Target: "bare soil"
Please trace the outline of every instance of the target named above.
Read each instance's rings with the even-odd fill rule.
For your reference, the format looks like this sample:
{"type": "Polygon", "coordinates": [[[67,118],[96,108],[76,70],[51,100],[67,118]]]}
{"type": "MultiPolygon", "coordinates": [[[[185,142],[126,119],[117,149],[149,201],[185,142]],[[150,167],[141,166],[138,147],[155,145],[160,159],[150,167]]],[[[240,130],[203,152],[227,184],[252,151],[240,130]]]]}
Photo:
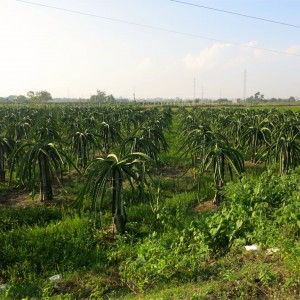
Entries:
{"type": "Polygon", "coordinates": [[[198,204],[194,207],[194,211],[201,213],[199,212],[205,212],[214,210],[218,208],[218,206],[212,202],[214,200],[207,200],[209,201],[202,202],[198,204]]]}
{"type": "Polygon", "coordinates": [[[28,205],[28,204],[32,205],[33,202],[29,195],[29,192],[27,191],[15,189],[13,190],[6,190],[1,192],[0,197],[0,209],[6,207],[18,206],[23,205],[28,205]]]}
{"type": "Polygon", "coordinates": [[[264,163],[262,162],[253,162],[250,160],[244,162],[245,167],[252,167],[259,166],[263,166],[264,163]]]}
{"type": "Polygon", "coordinates": [[[165,165],[159,168],[159,172],[166,178],[176,179],[181,177],[187,173],[186,167],[181,166],[165,165]]]}

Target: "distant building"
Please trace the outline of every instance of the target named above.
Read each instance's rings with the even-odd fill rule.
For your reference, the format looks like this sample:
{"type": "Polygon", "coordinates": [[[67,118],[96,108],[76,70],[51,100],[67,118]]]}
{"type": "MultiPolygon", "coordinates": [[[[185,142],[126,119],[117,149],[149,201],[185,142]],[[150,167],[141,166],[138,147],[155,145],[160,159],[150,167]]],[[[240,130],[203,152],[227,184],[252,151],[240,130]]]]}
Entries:
{"type": "Polygon", "coordinates": [[[118,102],[129,102],[129,99],[125,98],[115,98],[115,101],[118,102]]]}
{"type": "Polygon", "coordinates": [[[15,101],[17,98],[17,96],[15,95],[11,95],[6,98],[10,101],[15,101]]]}

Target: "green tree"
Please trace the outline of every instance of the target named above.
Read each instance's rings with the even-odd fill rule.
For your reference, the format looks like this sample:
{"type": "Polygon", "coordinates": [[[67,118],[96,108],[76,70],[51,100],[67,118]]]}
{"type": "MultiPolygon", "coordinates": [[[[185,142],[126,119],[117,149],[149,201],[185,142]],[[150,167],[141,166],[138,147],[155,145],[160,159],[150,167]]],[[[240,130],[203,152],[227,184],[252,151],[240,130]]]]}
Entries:
{"type": "Polygon", "coordinates": [[[111,103],[112,102],[116,101],[115,100],[114,96],[111,94],[106,97],[106,101],[111,103]]]}
{"type": "Polygon", "coordinates": [[[0,182],[5,182],[5,177],[7,164],[7,160],[10,154],[12,153],[13,147],[14,144],[12,140],[5,137],[0,136],[0,182]]]}
{"type": "Polygon", "coordinates": [[[125,155],[126,154],[130,153],[139,152],[143,153],[150,157],[154,162],[158,162],[158,158],[159,150],[155,145],[151,139],[147,139],[143,137],[140,137],[137,132],[134,135],[124,140],[120,147],[121,151],[121,153],[125,155]]]}
{"type": "Polygon", "coordinates": [[[52,97],[50,93],[44,90],[44,91],[37,92],[35,95],[38,102],[47,102],[53,99],[52,98],[52,97]]]}
{"type": "Polygon", "coordinates": [[[182,132],[181,137],[185,137],[180,150],[183,156],[190,157],[192,165],[192,168],[196,166],[197,161],[202,161],[206,153],[206,147],[211,141],[215,139],[215,135],[212,131],[210,127],[206,125],[198,125],[197,128],[192,129],[189,131],[187,129],[182,132]]]}
{"type": "Polygon", "coordinates": [[[28,97],[30,102],[47,102],[53,99],[50,93],[44,90],[42,91],[36,92],[36,93],[32,91],[29,91],[27,94],[28,97]]]}
{"type": "Polygon", "coordinates": [[[76,154],[77,158],[77,167],[84,169],[85,169],[88,163],[90,156],[89,158],[89,153],[92,148],[96,148],[97,147],[97,143],[95,135],[86,130],[82,132],[78,131],[71,136],[71,150],[76,154]]]}
{"type": "Polygon", "coordinates": [[[121,138],[119,131],[116,126],[116,122],[115,124],[111,123],[109,124],[105,122],[102,122],[100,125],[99,133],[100,137],[101,138],[103,143],[102,146],[102,151],[104,155],[107,155],[110,151],[110,150],[114,143],[120,140],[121,138]]]}
{"type": "Polygon", "coordinates": [[[223,139],[216,139],[210,143],[207,153],[202,162],[203,172],[207,170],[211,167],[213,171],[214,181],[216,191],[215,196],[213,202],[218,205],[223,199],[223,195],[221,193],[222,188],[226,184],[225,175],[225,169],[227,166],[229,173],[231,179],[232,179],[234,171],[237,175],[241,175],[242,172],[244,172],[244,160],[242,156],[239,151],[233,148],[223,139]]]}
{"type": "Polygon", "coordinates": [[[114,224],[114,229],[116,232],[121,234],[125,232],[126,216],[123,193],[125,179],[127,179],[131,188],[134,189],[134,181],[139,177],[143,177],[143,174],[139,174],[138,171],[142,169],[137,166],[143,162],[147,161],[150,162],[150,158],[146,155],[142,153],[133,153],[119,157],[115,154],[110,154],[104,158],[98,158],[92,161],[87,168],[88,177],[83,190],[76,201],[76,206],[81,207],[84,199],[86,195],[89,195],[92,202],[92,209],[95,210],[97,201],[100,201],[100,205],[101,207],[106,190],[108,182],[112,185],[112,197],[111,201],[112,207],[112,212],[114,224]]]}
{"type": "Polygon", "coordinates": [[[7,135],[12,139],[13,139],[18,142],[19,141],[20,141],[23,139],[27,139],[30,132],[31,127],[32,127],[30,118],[26,117],[25,117],[18,121],[9,122],[11,123],[6,127],[6,129],[7,135]]]}
{"type": "Polygon", "coordinates": [[[300,165],[300,133],[292,134],[281,132],[281,133],[274,141],[274,142],[269,145],[262,154],[263,157],[264,155],[269,163],[279,162],[279,171],[281,175],[286,174],[291,170],[295,169],[296,167],[300,165]]]}
{"type": "Polygon", "coordinates": [[[260,147],[267,145],[270,143],[271,135],[271,130],[268,128],[271,126],[270,121],[266,119],[262,121],[260,123],[257,119],[257,121],[253,122],[254,124],[245,129],[244,132],[241,137],[241,141],[242,145],[248,149],[250,148],[251,150],[251,161],[256,163],[258,151],[260,147]]]}
{"type": "Polygon", "coordinates": [[[27,94],[27,96],[31,101],[34,100],[35,97],[35,93],[33,91],[29,91],[27,94]]]}
{"type": "Polygon", "coordinates": [[[27,100],[26,96],[22,95],[19,95],[15,100],[16,103],[24,103],[28,102],[28,98],[27,100]]]}
{"type": "MultiPolygon", "coordinates": [[[[90,97],[90,101],[93,102],[98,103],[102,103],[107,102],[107,97],[108,97],[104,91],[97,90],[97,94],[90,97]]],[[[112,96],[111,94],[110,96],[112,96]]]]}
{"type": "Polygon", "coordinates": [[[55,177],[60,183],[59,176],[63,173],[64,159],[66,156],[62,150],[56,147],[54,143],[50,143],[44,142],[40,143],[27,143],[21,146],[14,154],[12,168],[16,167],[16,175],[24,185],[31,187],[33,198],[35,194],[35,187],[37,183],[39,184],[40,198],[41,201],[53,200],[52,183],[52,178],[55,177]]]}

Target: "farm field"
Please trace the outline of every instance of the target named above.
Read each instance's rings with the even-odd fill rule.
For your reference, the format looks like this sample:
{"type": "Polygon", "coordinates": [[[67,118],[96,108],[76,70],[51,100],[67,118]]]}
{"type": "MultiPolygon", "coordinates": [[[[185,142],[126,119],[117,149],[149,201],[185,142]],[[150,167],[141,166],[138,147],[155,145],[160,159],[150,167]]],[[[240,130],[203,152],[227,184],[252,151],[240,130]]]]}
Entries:
{"type": "Polygon", "coordinates": [[[300,299],[300,246],[300,106],[242,107],[178,107],[131,105],[106,105],[73,104],[75,105],[1,106],[0,135],[0,299],[300,299]],[[252,246],[253,250],[247,250],[245,246],[252,246]]]}

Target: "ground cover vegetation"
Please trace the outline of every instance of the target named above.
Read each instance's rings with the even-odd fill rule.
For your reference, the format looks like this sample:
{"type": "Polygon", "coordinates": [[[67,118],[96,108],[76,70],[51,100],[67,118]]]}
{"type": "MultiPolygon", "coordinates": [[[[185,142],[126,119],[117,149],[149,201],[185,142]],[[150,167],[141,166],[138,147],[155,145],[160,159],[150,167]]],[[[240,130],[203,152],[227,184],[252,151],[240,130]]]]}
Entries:
{"type": "Polygon", "coordinates": [[[0,137],[0,299],[298,299],[300,288],[299,256],[300,202],[300,114],[295,110],[228,108],[189,108],[147,107],[136,105],[76,104],[78,105],[1,106],[0,137]],[[244,246],[257,244],[257,251],[247,251],[244,246]]]}

